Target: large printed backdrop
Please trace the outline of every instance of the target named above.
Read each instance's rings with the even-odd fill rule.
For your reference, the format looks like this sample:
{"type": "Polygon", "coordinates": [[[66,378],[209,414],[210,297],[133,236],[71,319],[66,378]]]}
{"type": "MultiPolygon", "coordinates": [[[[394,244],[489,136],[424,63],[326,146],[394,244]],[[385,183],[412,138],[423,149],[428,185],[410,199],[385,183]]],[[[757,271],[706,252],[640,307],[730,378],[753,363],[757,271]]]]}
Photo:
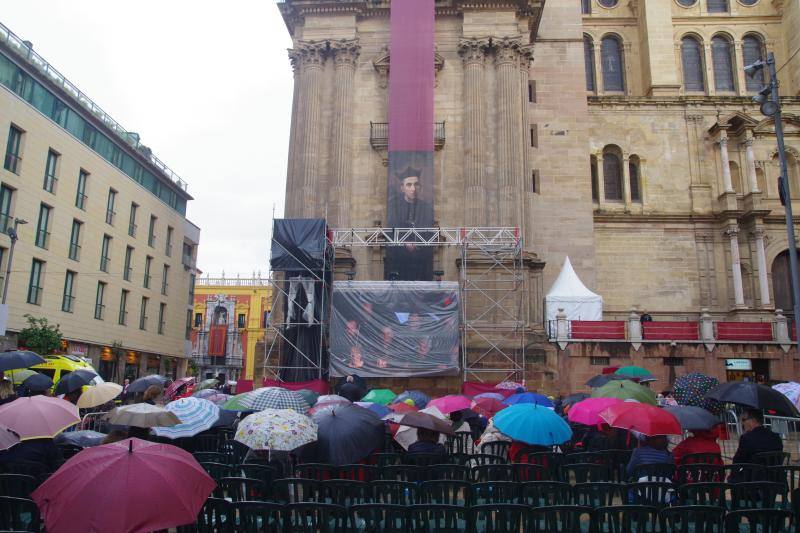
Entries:
{"type": "Polygon", "coordinates": [[[354,373],[364,377],[396,377],[450,375],[457,374],[459,369],[459,321],[458,282],[428,282],[336,281],[333,288],[331,324],[330,371],[331,376],[342,376],[354,373]]]}

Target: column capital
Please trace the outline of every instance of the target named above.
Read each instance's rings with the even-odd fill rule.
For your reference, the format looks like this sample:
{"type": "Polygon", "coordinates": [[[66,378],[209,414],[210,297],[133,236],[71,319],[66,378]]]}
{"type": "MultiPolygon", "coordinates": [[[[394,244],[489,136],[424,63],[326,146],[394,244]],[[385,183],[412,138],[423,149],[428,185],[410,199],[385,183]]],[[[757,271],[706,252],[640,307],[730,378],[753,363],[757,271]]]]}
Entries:
{"type": "Polygon", "coordinates": [[[355,66],[360,53],[360,45],[358,39],[352,39],[348,40],[338,40],[330,41],[330,50],[333,56],[334,62],[336,67],[345,66],[355,66]]]}
{"type": "Polygon", "coordinates": [[[486,52],[490,45],[490,41],[488,38],[482,39],[460,39],[458,47],[458,52],[461,56],[465,66],[473,64],[481,65],[484,64],[486,52]]]}
{"type": "Polygon", "coordinates": [[[515,64],[519,61],[520,50],[522,46],[521,38],[515,37],[513,38],[507,37],[499,39],[492,39],[491,43],[495,53],[495,60],[498,65],[507,64],[515,64]]]}
{"type": "Polygon", "coordinates": [[[751,233],[751,234],[755,239],[759,240],[763,240],[766,234],[765,230],[762,228],[755,228],[751,233]]]}
{"type": "Polygon", "coordinates": [[[738,238],[739,232],[739,228],[735,226],[729,226],[725,231],[725,235],[726,235],[732,239],[734,238],[738,238]]]}
{"type": "Polygon", "coordinates": [[[740,143],[743,146],[748,147],[752,147],[754,144],[754,140],[751,136],[740,143]]]}
{"type": "Polygon", "coordinates": [[[727,136],[724,136],[719,138],[716,142],[716,144],[720,145],[721,148],[727,148],[728,140],[727,136]]]}
{"type": "Polygon", "coordinates": [[[325,60],[329,50],[327,42],[303,41],[298,41],[294,49],[290,49],[290,57],[297,61],[300,68],[304,69],[314,67],[321,67],[325,60]]]}

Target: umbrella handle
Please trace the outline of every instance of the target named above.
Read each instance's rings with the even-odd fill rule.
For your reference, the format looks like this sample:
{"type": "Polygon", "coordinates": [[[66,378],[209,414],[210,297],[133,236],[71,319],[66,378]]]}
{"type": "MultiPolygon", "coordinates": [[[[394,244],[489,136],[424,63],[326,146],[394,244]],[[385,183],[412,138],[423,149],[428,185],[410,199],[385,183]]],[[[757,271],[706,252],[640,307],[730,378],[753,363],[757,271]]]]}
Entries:
{"type": "Polygon", "coordinates": [[[131,439],[129,439],[129,453],[132,453],[133,449],[132,451],[132,444],[133,440],[131,439]]]}

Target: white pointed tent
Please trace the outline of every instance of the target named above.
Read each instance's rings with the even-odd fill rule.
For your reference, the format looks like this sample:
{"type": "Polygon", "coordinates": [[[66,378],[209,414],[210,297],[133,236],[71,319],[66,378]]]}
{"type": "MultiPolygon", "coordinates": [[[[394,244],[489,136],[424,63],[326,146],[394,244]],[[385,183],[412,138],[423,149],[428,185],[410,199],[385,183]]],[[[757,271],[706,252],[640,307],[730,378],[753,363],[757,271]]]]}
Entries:
{"type": "Polygon", "coordinates": [[[602,320],[603,301],[601,296],[590,291],[581,281],[575,272],[568,257],[566,257],[560,273],[546,296],[546,317],[547,321],[555,320],[559,308],[563,308],[568,320],[602,320]]]}

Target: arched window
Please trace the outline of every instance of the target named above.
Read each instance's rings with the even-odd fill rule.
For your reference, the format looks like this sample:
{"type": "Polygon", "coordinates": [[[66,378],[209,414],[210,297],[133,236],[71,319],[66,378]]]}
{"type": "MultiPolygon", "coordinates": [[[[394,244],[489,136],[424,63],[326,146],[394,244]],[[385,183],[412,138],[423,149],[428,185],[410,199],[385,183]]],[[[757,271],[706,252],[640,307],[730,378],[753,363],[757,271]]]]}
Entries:
{"type": "Polygon", "coordinates": [[[791,198],[795,199],[800,198],[800,172],[798,160],[792,152],[787,151],[786,156],[788,174],[791,198]]]}
{"type": "Polygon", "coordinates": [[[721,35],[719,35],[712,38],[712,56],[715,85],[715,91],[721,91],[732,92],[735,90],[733,69],[733,47],[730,39],[721,35]]]}
{"type": "Polygon", "coordinates": [[[611,148],[607,148],[603,154],[603,171],[605,200],[612,201],[620,201],[623,199],[622,172],[621,158],[615,149],[611,148]]]}
{"type": "Polygon", "coordinates": [[[615,36],[607,36],[602,39],[601,52],[603,83],[603,88],[604,92],[624,92],[625,88],[623,71],[624,65],[622,54],[622,45],[620,39],[615,36]]]}
{"type": "Polygon", "coordinates": [[[584,35],[584,56],[585,64],[586,86],[587,91],[592,91],[593,93],[596,89],[595,78],[594,55],[594,46],[592,38],[588,35],[584,35]]]}
{"type": "Polygon", "coordinates": [[[744,194],[745,191],[742,183],[740,170],[738,165],[735,161],[730,161],[729,165],[732,185],[735,192],[739,194],[744,194]]]}
{"type": "Polygon", "coordinates": [[[773,261],[771,270],[774,301],[776,309],[782,309],[788,315],[793,315],[793,304],[788,249],[778,255],[773,261]]]}
{"type": "Polygon", "coordinates": [[[581,0],[582,15],[583,14],[591,14],[591,0],[581,0]]]}
{"type": "Polygon", "coordinates": [[[640,176],[640,161],[638,157],[634,155],[629,158],[629,171],[630,189],[631,201],[639,203],[642,201],[641,195],[640,176]]]}
{"type": "Polygon", "coordinates": [[[713,13],[727,13],[729,10],[728,0],[707,0],[707,8],[708,12],[713,13]]]}
{"type": "MultiPolygon", "coordinates": [[[[761,39],[754,35],[746,35],[742,41],[742,48],[743,62],[746,67],[764,58],[763,47],[763,43],[761,39]]],[[[746,82],[746,90],[756,92],[761,90],[764,84],[764,69],[758,69],[751,78],[748,74],[745,78],[746,82]]]]}
{"type": "Polygon", "coordinates": [[[597,159],[593,154],[590,158],[591,185],[592,200],[596,202],[599,200],[598,175],[597,159]]]}
{"type": "Polygon", "coordinates": [[[704,77],[703,72],[703,51],[702,46],[696,38],[688,36],[682,39],[681,46],[681,52],[683,73],[684,89],[687,92],[701,92],[705,91],[704,77]]]}

